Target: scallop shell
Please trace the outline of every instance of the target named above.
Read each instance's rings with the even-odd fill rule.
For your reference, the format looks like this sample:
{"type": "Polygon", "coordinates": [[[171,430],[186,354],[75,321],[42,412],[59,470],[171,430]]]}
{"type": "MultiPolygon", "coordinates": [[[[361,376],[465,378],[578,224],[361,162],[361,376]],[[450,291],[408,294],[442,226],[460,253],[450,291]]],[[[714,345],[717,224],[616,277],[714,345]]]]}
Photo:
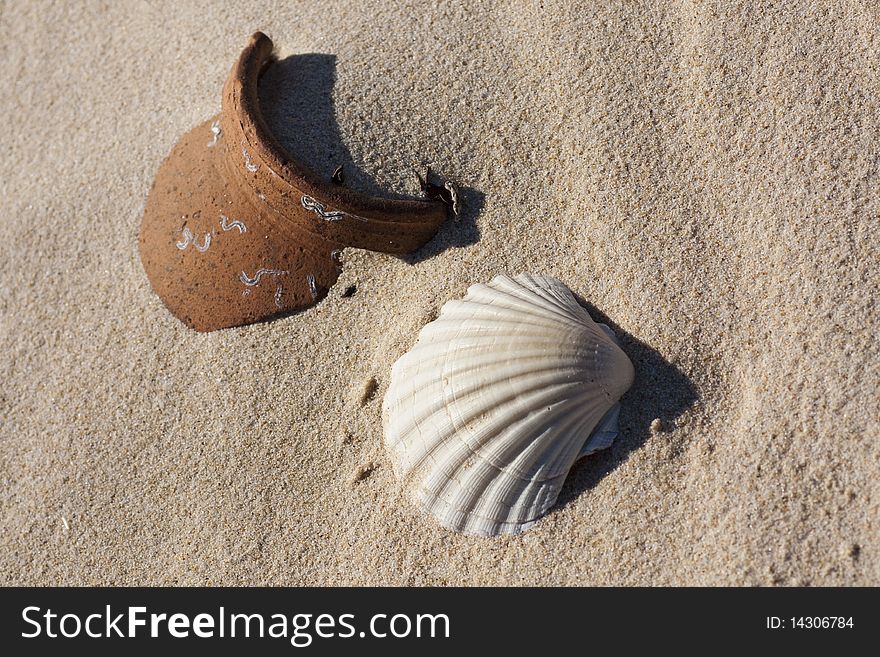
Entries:
{"type": "Polygon", "coordinates": [[[634,368],[606,326],[595,323],[564,285],[551,277],[523,274],[516,277],[497,276],[489,285],[472,285],[464,299],[447,302],[436,320],[423,327],[416,345],[395,363],[383,406],[385,441],[399,475],[412,483],[421,506],[447,528],[479,535],[517,534],[528,528],[554,504],[569,470],[578,458],[609,446],[617,435],[618,401],[634,380],[634,368]]]}

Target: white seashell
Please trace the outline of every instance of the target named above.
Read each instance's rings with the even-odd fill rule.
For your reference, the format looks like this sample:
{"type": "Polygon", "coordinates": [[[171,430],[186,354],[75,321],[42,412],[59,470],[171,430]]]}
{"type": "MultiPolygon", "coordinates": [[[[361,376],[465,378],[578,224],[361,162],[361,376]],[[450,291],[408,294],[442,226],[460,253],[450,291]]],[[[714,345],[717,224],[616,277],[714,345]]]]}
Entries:
{"type": "Polygon", "coordinates": [[[385,441],[400,476],[413,483],[421,506],[447,528],[482,535],[516,534],[528,528],[554,504],[569,470],[579,457],[610,446],[617,434],[618,400],[632,384],[635,370],[607,327],[595,323],[561,282],[548,277],[523,274],[516,277],[497,276],[489,285],[472,285],[464,299],[445,303],[437,320],[423,327],[416,345],[395,363],[383,407],[385,441]]]}

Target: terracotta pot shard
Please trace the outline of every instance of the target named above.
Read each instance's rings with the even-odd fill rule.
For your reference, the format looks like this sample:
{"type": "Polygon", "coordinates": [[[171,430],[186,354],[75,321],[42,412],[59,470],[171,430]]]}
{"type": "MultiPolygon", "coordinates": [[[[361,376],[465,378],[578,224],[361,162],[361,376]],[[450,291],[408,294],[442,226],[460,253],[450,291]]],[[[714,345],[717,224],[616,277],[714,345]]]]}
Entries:
{"type": "Polygon", "coordinates": [[[247,324],[309,307],[324,297],[340,273],[339,252],[347,246],[395,254],[411,253],[432,238],[448,214],[441,200],[392,200],[366,196],[323,179],[288,155],[269,131],[260,111],[257,80],[272,60],[272,41],[259,31],[252,36],[224,84],[221,113],[186,133],[161,165],[147,200],[139,238],[140,256],[151,285],[168,309],[187,325],[201,332],[247,324]]]}

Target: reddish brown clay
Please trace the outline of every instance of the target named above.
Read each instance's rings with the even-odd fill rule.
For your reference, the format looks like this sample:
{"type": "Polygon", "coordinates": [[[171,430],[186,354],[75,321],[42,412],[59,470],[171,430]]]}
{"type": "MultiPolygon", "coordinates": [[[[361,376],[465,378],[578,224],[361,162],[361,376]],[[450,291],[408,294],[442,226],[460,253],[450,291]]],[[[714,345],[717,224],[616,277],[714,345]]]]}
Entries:
{"type": "Polygon", "coordinates": [[[153,289],[174,315],[199,332],[246,324],[309,307],[324,297],[340,272],[339,252],[347,246],[398,254],[410,253],[431,239],[446,217],[446,208],[441,201],[403,201],[369,197],[323,180],[289,156],[271,135],[261,114],[257,93],[258,78],[272,60],[272,41],[259,31],[252,36],[224,85],[221,113],[185,134],[161,165],[148,198],[140,231],[140,256],[153,289]]]}

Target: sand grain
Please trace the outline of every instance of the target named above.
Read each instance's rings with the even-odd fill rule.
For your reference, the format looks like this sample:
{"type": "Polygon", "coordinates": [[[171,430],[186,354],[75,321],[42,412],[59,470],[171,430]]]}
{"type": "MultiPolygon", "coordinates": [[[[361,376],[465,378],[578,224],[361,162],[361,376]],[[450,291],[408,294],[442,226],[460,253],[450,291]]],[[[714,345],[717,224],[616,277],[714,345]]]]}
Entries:
{"type": "Polygon", "coordinates": [[[493,3],[288,3],[271,9],[199,2],[4,4],[0,13],[0,115],[4,118],[0,180],[0,571],[5,584],[880,584],[878,464],[880,460],[879,221],[880,211],[880,16],[871,3],[545,2],[504,9],[493,3]],[[397,482],[382,447],[381,404],[391,366],[445,301],[500,272],[554,274],[589,303],[590,311],[617,330],[637,369],[637,382],[624,401],[622,438],[611,451],[578,465],[553,512],[523,537],[486,540],[454,535],[421,516],[397,482]],[[465,213],[411,260],[347,249],[344,274],[324,302],[294,318],[204,335],[184,329],[152,294],[137,257],[136,236],[147,192],[158,165],[182,133],[217,110],[221,83],[249,33],[267,31],[286,58],[262,85],[269,118],[287,145],[321,173],[345,164],[346,183],[362,190],[403,196],[419,192],[411,167],[428,165],[461,184],[465,213]],[[372,376],[378,388],[361,404],[372,376]]]}

